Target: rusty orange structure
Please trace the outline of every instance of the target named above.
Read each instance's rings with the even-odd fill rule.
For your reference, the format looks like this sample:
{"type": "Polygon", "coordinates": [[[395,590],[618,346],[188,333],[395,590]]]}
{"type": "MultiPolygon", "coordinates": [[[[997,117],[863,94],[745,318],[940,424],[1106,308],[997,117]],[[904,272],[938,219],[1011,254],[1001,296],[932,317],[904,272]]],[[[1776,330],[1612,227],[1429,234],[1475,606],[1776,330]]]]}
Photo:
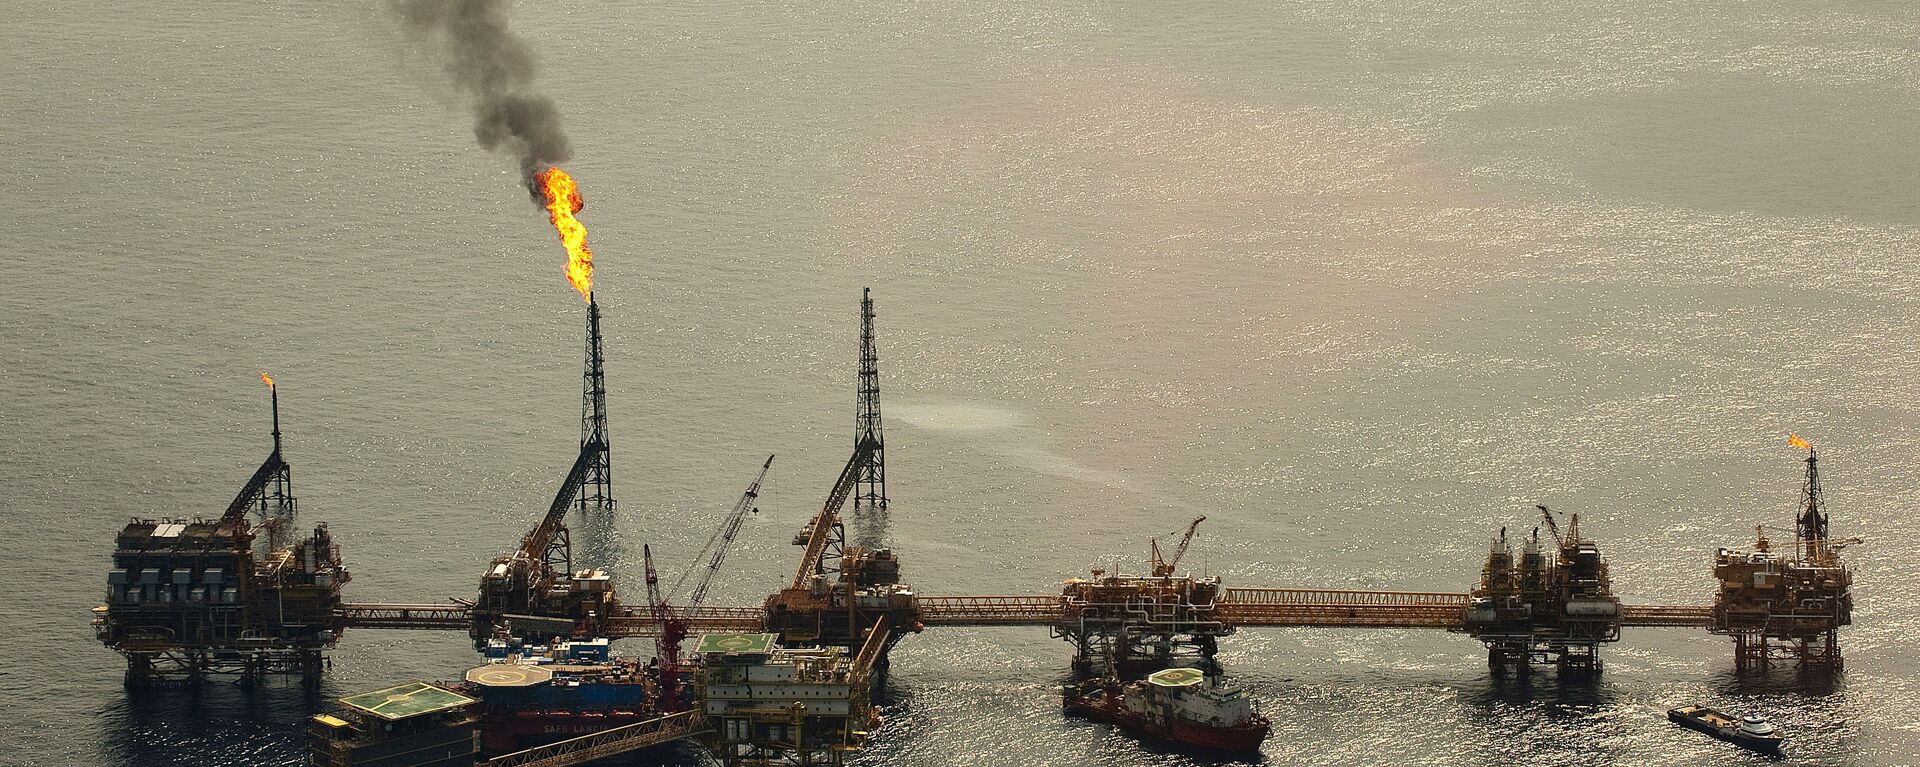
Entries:
{"type": "Polygon", "coordinates": [[[1802,669],[1841,669],[1843,662],[1838,643],[1838,628],[1851,624],[1852,574],[1841,558],[1841,550],[1861,540],[1857,538],[1832,539],[1818,472],[1817,451],[1796,436],[1793,445],[1808,450],[1791,552],[1776,551],[1763,526],[1757,527],[1753,550],[1721,548],[1716,553],[1713,572],[1719,586],[1709,631],[1734,638],[1736,670],[1763,670],[1788,662],[1802,669]]]}
{"type": "Polygon", "coordinates": [[[1544,548],[1537,525],[1521,546],[1517,560],[1504,527],[1493,541],[1479,584],[1471,593],[1460,629],[1488,645],[1490,667],[1499,673],[1510,669],[1525,672],[1534,664],[1555,664],[1562,673],[1591,674],[1600,672],[1599,645],[1619,640],[1622,615],[1620,600],[1612,594],[1607,562],[1600,554],[1597,543],[1581,535],[1577,513],[1563,536],[1551,511],[1538,505],[1554,546],[1544,548]]]}
{"type": "Polygon", "coordinates": [[[1214,669],[1218,638],[1234,633],[1234,626],[1219,615],[1221,583],[1218,577],[1175,576],[1170,568],[1155,567],[1150,575],[1129,575],[1093,569],[1091,578],[1065,581],[1056,612],[1045,616],[1051,636],[1069,641],[1074,647],[1073,668],[1078,673],[1135,676],[1187,663],[1214,669]]]}

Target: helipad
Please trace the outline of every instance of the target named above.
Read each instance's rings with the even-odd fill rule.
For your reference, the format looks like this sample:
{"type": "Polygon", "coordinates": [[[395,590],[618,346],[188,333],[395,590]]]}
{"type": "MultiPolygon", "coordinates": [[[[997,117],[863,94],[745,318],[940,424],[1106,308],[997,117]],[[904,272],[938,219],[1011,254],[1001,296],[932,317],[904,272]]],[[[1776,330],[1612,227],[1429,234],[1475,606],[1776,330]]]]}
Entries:
{"type": "Polygon", "coordinates": [[[552,679],[553,672],[543,667],[507,663],[483,665],[470,670],[465,674],[466,681],[489,687],[526,687],[545,683],[552,679]]]}
{"type": "Polygon", "coordinates": [[[769,654],[777,638],[777,634],[767,633],[743,633],[741,634],[710,634],[702,636],[695,652],[702,654],[713,653],[738,654],[769,654]]]}
{"type": "Polygon", "coordinates": [[[339,699],[341,703],[349,707],[386,720],[398,720],[472,704],[475,700],[423,682],[415,682],[339,699]]]}
{"type": "Polygon", "coordinates": [[[1182,667],[1162,670],[1148,676],[1148,681],[1153,684],[1165,687],[1183,687],[1201,684],[1205,678],[1203,673],[1199,669],[1182,667]]]}

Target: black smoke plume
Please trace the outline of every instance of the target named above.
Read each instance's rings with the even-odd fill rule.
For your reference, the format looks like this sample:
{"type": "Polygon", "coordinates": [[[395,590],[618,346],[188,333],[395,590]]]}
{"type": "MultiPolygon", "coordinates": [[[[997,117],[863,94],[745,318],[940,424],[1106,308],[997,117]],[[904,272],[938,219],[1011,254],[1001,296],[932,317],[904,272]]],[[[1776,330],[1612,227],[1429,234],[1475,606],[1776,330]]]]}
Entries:
{"type": "Polygon", "coordinates": [[[509,29],[508,16],[512,0],[388,0],[403,21],[405,30],[414,42],[425,45],[470,104],[474,117],[474,132],[479,144],[487,150],[504,152],[515,158],[530,192],[534,191],[536,174],[571,157],[570,141],[562,128],[557,104],[532,85],[539,67],[531,47],[509,29]]]}

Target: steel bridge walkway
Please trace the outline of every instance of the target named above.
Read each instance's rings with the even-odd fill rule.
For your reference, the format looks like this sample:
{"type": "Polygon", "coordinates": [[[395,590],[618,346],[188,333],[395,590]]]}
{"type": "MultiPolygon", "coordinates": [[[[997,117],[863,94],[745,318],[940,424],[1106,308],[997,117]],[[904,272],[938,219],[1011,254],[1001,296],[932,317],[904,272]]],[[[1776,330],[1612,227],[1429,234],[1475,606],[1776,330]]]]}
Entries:
{"type": "Polygon", "coordinates": [[[471,622],[469,606],[461,604],[409,604],[343,603],[336,610],[336,614],[345,628],[368,628],[434,630],[466,630],[471,622]]]}
{"type": "Polygon", "coordinates": [[[1712,605],[1622,605],[1622,625],[1642,627],[1683,627],[1706,628],[1712,624],[1712,605]]]}
{"type": "MultiPolygon", "coordinates": [[[[1464,629],[1464,610],[1470,597],[1462,592],[1408,592],[1308,589],[1228,588],[1214,608],[1217,619],[1235,627],[1429,628],[1451,630],[1464,629]]],[[[917,599],[925,626],[1051,626],[1072,620],[1073,604],[1060,595],[999,595],[995,596],[922,596],[917,599]]],[[[1711,607],[1686,605],[1622,605],[1622,626],[1706,627],[1711,621],[1711,607]]]]}
{"type": "MultiPolygon", "coordinates": [[[[1468,594],[1455,592],[1409,592],[1317,589],[1228,588],[1213,607],[1218,620],[1236,627],[1426,628],[1454,630],[1462,629],[1468,594]]],[[[1030,595],[920,596],[917,601],[924,626],[1052,626],[1072,620],[1074,607],[1064,596],[1030,595]]],[[[360,604],[342,604],[339,614],[345,627],[436,630],[466,630],[470,624],[469,608],[458,604],[360,604]]],[[[756,607],[703,607],[676,610],[676,615],[688,621],[691,633],[761,631],[764,627],[764,610],[756,607]]],[[[1703,605],[1622,605],[1622,627],[1707,627],[1711,621],[1711,607],[1703,605]]],[[[606,619],[605,634],[612,638],[657,636],[661,627],[658,617],[643,609],[629,609],[606,619]]]]}
{"type": "MultiPolygon", "coordinates": [[[[670,607],[672,614],[677,618],[686,622],[690,634],[737,632],[759,632],[765,630],[765,611],[758,607],[719,607],[702,606],[691,608],[670,607]]],[[[658,636],[661,630],[661,619],[650,610],[643,608],[628,608],[606,620],[604,634],[611,638],[658,636]]]]}
{"type": "MultiPolygon", "coordinates": [[[[335,614],[344,628],[466,631],[471,625],[471,607],[461,604],[348,603],[340,605],[335,614]]],[[[755,607],[674,608],[675,615],[686,620],[692,633],[757,632],[764,628],[764,610],[755,607]]],[[[612,638],[657,636],[662,622],[650,610],[629,608],[606,619],[603,634],[612,638]]]]}

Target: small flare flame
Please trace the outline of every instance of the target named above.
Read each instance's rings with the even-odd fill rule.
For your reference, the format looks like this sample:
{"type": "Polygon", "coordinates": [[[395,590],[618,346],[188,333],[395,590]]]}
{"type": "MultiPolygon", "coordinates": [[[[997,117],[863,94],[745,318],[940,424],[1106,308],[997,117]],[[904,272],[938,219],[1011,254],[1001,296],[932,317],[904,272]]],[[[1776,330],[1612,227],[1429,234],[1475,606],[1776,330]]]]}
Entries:
{"type": "Polygon", "coordinates": [[[568,253],[567,277],[575,289],[587,300],[592,301],[592,254],[586,243],[586,227],[573,215],[583,209],[584,203],[576,182],[569,174],[557,167],[550,167],[538,175],[536,179],[545,198],[545,207],[549,212],[551,221],[568,253]]]}
{"type": "Polygon", "coordinates": [[[261,370],[260,375],[261,380],[271,389],[275,388],[275,382],[270,376],[261,370]]]}
{"type": "Polygon", "coordinates": [[[1805,440],[1795,435],[1790,433],[1788,442],[1791,447],[1802,449],[1811,450],[1812,446],[1805,440]]]}

